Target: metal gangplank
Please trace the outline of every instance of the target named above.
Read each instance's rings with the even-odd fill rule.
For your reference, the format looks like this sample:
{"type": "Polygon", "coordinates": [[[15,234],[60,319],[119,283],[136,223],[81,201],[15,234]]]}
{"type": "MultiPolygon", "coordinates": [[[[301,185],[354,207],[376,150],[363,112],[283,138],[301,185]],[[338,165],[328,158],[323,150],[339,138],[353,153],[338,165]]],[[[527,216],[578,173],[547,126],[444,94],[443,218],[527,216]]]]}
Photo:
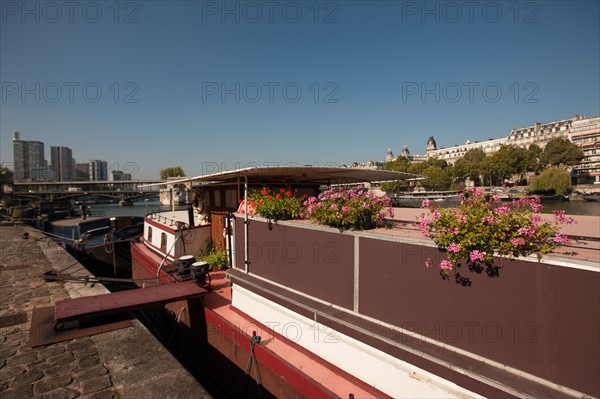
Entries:
{"type": "Polygon", "coordinates": [[[62,300],[55,303],[54,316],[55,321],[54,330],[63,330],[65,323],[77,321],[82,322],[96,318],[156,305],[162,305],[167,303],[199,297],[208,291],[191,281],[186,281],[159,285],[151,287],[91,296],[62,300]]]}

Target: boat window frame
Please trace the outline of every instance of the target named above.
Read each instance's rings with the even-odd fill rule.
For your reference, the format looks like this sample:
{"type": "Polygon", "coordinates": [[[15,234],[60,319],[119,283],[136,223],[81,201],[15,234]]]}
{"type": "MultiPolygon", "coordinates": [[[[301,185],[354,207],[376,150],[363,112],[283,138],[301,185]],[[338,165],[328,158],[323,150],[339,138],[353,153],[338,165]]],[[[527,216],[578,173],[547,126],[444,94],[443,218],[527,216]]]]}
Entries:
{"type": "Polygon", "coordinates": [[[147,241],[151,243],[152,243],[153,231],[152,226],[148,225],[147,236],[146,242],[147,241]]]}
{"type": "Polygon", "coordinates": [[[165,232],[161,232],[160,250],[164,252],[166,252],[167,248],[167,235],[165,232]]]}

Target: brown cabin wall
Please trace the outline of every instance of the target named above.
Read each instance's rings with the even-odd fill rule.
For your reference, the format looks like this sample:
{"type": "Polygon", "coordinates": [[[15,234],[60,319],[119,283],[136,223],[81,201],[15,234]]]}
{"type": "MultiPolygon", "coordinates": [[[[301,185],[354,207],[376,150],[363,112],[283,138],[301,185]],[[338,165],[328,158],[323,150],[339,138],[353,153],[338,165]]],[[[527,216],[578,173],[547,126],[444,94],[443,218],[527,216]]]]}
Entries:
{"type": "MultiPolygon", "coordinates": [[[[498,278],[491,279],[484,275],[472,275],[473,287],[461,287],[453,281],[442,281],[436,268],[426,269],[425,258],[430,257],[439,263],[444,254],[433,247],[362,236],[358,234],[340,234],[336,229],[314,230],[301,225],[269,224],[259,219],[249,219],[249,272],[253,274],[316,298],[352,311],[355,303],[360,314],[492,360],[499,363],[598,397],[597,377],[600,373],[600,323],[597,316],[600,312],[600,273],[542,263],[520,261],[507,261],[498,278]],[[358,254],[358,275],[355,282],[355,254],[358,254]]],[[[237,268],[244,269],[244,239],[243,218],[236,217],[237,268]]]]}
{"type": "MultiPolygon", "coordinates": [[[[352,309],[353,301],[353,270],[354,258],[353,249],[354,237],[345,235],[333,236],[329,233],[316,231],[306,234],[306,230],[290,228],[274,223],[266,223],[250,218],[251,234],[249,241],[249,269],[252,273],[286,286],[293,287],[306,294],[348,309],[352,309]],[[333,285],[337,289],[330,289],[333,285]]],[[[237,256],[236,267],[244,270],[244,239],[243,218],[236,218],[236,226],[243,226],[235,229],[236,252],[237,256]]]]}

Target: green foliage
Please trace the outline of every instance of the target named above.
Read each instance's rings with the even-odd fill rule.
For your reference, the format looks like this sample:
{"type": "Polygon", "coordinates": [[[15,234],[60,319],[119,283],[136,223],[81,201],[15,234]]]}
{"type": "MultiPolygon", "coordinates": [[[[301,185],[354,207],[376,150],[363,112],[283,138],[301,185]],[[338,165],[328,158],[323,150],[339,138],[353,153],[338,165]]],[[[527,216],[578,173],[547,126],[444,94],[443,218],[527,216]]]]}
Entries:
{"type": "Polygon", "coordinates": [[[408,170],[411,173],[422,175],[427,177],[427,179],[419,181],[419,184],[428,190],[438,190],[443,191],[449,189],[453,181],[453,169],[446,161],[433,158],[429,158],[427,161],[411,164],[408,170]]]}
{"type": "Polygon", "coordinates": [[[453,182],[452,172],[448,169],[442,169],[432,166],[420,171],[420,174],[425,176],[428,178],[419,182],[420,184],[428,190],[435,191],[444,191],[449,190],[453,182]]]}
{"type": "Polygon", "coordinates": [[[14,176],[13,171],[8,168],[9,167],[1,166],[0,169],[0,193],[4,193],[4,187],[5,185],[10,186],[14,185],[13,184],[13,180],[14,176]]]}
{"type": "Polygon", "coordinates": [[[382,191],[386,192],[387,193],[392,193],[396,192],[401,191],[406,188],[410,186],[409,185],[408,181],[402,180],[399,181],[387,182],[385,182],[381,183],[380,187],[382,191]]]}
{"type": "Polygon", "coordinates": [[[175,166],[177,167],[169,167],[165,168],[160,171],[160,179],[163,180],[167,180],[167,178],[172,177],[184,177],[186,176],[184,171],[183,170],[180,166],[175,166]]]}
{"type": "Polygon", "coordinates": [[[542,152],[542,149],[536,144],[531,144],[526,151],[526,155],[525,168],[527,172],[531,172],[538,173],[542,170],[543,166],[540,160],[542,152]]]}
{"type": "Polygon", "coordinates": [[[541,155],[541,163],[546,166],[573,166],[579,163],[583,159],[584,155],[579,147],[567,139],[559,138],[554,138],[547,143],[541,155]]]}
{"type": "Polygon", "coordinates": [[[558,195],[566,194],[571,188],[571,180],[569,172],[563,169],[553,167],[545,170],[541,174],[530,179],[530,191],[535,192],[553,192],[558,195]]]}
{"type": "Polygon", "coordinates": [[[227,268],[229,264],[229,258],[227,250],[224,249],[219,246],[216,247],[209,241],[206,251],[200,254],[195,257],[198,261],[203,261],[208,263],[211,270],[222,270],[227,268]]]}
{"type": "Polygon", "coordinates": [[[411,164],[409,160],[406,157],[402,156],[398,156],[394,161],[389,161],[384,164],[384,170],[388,170],[404,172],[408,172],[409,168],[411,164]]]}
{"type": "MultiPolygon", "coordinates": [[[[408,172],[411,164],[407,158],[403,156],[399,156],[393,161],[389,161],[384,164],[384,170],[398,171],[403,172],[408,172]]],[[[385,182],[381,184],[381,190],[387,193],[391,193],[399,191],[409,186],[408,182],[404,180],[399,181],[391,182],[385,182]]]]}
{"type": "Polygon", "coordinates": [[[252,202],[248,205],[253,207],[255,212],[261,216],[275,221],[280,220],[285,220],[299,218],[302,213],[302,200],[294,196],[291,190],[282,188],[276,191],[264,188],[260,191],[256,191],[249,194],[249,198],[252,202]]]}
{"type": "Polygon", "coordinates": [[[476,181],[481,173],[480,166],[483,161],[486,157],[486,155],[483,149],[478,148],[476,149],[472,149],[466,152],[464,156],[456,161],[453,172],[454,176],[464,180],[468,178],[474,181],[476,181]]]}
{"type": "Polygon", "coordinates": [[[502,145],[498,151],[486,159],[486,167],[488,174],[494,177],[501,182],[505,179],[507,179],[514,175],[524,172],[527,158],[526,150],[522,148],[508,145],[502,145]]]}

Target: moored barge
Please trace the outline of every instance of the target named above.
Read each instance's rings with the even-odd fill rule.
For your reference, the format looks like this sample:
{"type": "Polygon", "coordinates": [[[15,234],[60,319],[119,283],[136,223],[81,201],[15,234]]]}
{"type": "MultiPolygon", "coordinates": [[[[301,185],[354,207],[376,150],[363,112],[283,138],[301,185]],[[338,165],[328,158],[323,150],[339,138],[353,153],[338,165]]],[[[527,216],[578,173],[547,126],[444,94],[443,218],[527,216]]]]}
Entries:
{"type": "Polygon", "coordinates": [[[600,284],[598,259],[566,255],[508,261],[498,280],[475,275],[473,287],[461,287],[443,280],[423,266],[426,258],[443,259],[444,254],[435,245],[409,229],[379,229],[364,231],[342,231],[301,220],[274,222],[257,216],[249,217],[246,204],[238,208],[238,203],[250,190],[265,187],[294,187],[301,193],[316,194],[322,185],[403,179],[410,176],[396,172],[358,170],[342,168],[275,167],[246,169],[181,180],[201,198],[198,216],[189,211],[166,211],[145,217],[144,236],[132,245],[133,276],[143,286],[192,279],[179,269],[180,258],[204,251],[208,244],[228,250],[232,267],[226,272],[213,272],[213,289],[201,300],[181,301],[153,311],[151,319],[165,328],[165,336],[214,377],[227,378],[220,368],[243,375],[248,370],[268,395],[279,397],[438,397],[598,397],[600,309],[600,284]],[[250,358],[255,358],[259,372],[252,374],[250,358]]]}

